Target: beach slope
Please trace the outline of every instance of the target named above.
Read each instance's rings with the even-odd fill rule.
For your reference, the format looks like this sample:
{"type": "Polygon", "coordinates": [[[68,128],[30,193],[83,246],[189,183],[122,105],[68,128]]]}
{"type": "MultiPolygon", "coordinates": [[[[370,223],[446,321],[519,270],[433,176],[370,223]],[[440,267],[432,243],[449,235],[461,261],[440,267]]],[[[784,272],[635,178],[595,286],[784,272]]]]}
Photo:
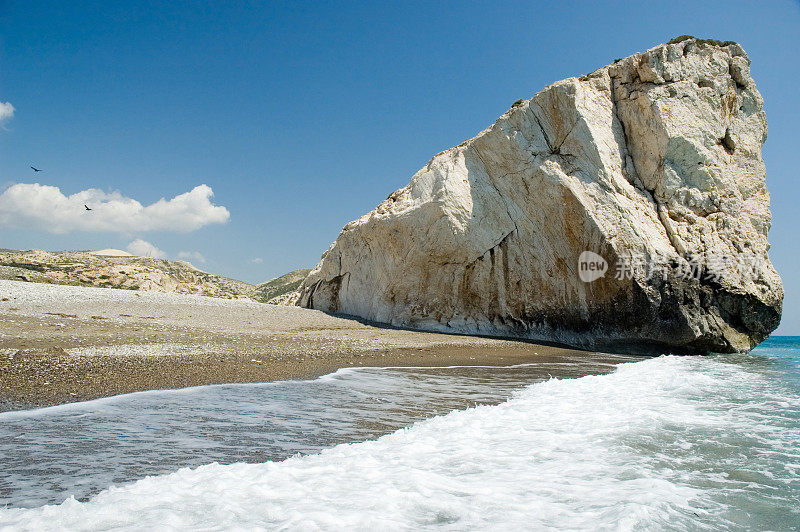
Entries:
{"type": "Polygon", "coordinates": [[[311,378],[348,366],[491,364],[501,365],[563,357],[588,357],[587,353],[514,341],[411,331],[370,325],[358,320],[334,316],[314,310],[192,295],[29,283],[4,280],[0,286],[0,410],[50,405],[142,390],[172,388],[215,383],[254,382],[301,378],[311,378]]]}

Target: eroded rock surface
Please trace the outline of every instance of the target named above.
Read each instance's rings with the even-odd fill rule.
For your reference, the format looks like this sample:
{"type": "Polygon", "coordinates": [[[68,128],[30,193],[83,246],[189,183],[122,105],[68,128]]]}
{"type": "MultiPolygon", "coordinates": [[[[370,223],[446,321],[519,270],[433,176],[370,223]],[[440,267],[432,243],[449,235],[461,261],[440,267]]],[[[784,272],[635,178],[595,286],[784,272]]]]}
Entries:
{"type": "Polygon", "coordinates": [[[628,57],[579,78],[570,78],[550,85],[529,100],[520,101],[481,134],[434,157],[405,187],[393,193],[373,211],[348,224],[298,290],[296,304],[395,325],[424,329],[522,337],[588,347],[620,350],[650,348],[698,353],[747,350],[763,340],[780,322],[783,291],[781,280],[768,259],[769,200],[761,149],[768,133],[762,99],[749,72],[750,60],[738,44],[715,45],[689,39],[628,57]],[[582,279],[578,259],[585,250],[599,255],[608,265],[603,275],[589,283],[582,279]]]}

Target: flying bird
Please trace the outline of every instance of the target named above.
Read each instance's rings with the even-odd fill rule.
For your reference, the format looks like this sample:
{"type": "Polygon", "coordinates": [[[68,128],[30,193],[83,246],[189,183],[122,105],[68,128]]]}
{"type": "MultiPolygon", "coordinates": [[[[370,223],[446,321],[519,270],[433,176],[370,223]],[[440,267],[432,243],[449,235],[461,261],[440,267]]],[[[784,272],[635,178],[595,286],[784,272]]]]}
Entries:
{"type": "Polygon", "coordinates": [[[38,172],[43,171],[39,169],[32,166],[29,167],[35,172],[38,172]]]}
{"type": "Polygon", "coordinates": [[[92,209],[88,207],[88,206],[84,204],[85,210],[87,211],[91,211],[92,209]]]}

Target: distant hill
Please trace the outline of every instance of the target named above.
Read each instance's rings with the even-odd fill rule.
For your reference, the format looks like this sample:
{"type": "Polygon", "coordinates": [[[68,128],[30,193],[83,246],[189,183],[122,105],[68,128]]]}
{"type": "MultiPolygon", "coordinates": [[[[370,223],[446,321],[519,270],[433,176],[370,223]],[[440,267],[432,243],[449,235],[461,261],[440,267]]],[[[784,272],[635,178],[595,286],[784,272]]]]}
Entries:
{"type": "Polygon", "coordinates": [[[39,249],[27,251],[0,249],[0,279],[19,280],[32,282],[191,294],[233,299],[251,299],[266,303],[272,298],[295,290],[310,270],[297,270],[259,285],[255,285],[208,273],[198,269],[188,262],[110,253],[115,250],[104,250],[107,254],[78,251],[47,252],[39,249]]]}
{"type": "Polygon", "coordinates": [[[310,272],[310,269],[299,269],[256,286],[254,292],[253,299],[264,302],[278,303],[281,301],[270,301],[293,292],[297,289],[310,272]]]}

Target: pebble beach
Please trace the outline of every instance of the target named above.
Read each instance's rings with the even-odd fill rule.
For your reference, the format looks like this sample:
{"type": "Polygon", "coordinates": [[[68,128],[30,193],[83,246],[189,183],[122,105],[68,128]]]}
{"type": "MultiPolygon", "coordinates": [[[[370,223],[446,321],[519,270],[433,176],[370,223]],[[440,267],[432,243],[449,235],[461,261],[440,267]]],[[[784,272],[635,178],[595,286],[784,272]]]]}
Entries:
{"type": "Polygon", "coordinates": [[[314,378],[343,367],[380,366],[502,365],[583,356],[583,352],[516,341],[422,332],[375,326],[309,309],[262,304],[253,301],[178,294],[30,283],[19,281],[0,281],[0,411],[60,404],[144,390],[178,388],[208,384],[255,382],[314,378]]]}

